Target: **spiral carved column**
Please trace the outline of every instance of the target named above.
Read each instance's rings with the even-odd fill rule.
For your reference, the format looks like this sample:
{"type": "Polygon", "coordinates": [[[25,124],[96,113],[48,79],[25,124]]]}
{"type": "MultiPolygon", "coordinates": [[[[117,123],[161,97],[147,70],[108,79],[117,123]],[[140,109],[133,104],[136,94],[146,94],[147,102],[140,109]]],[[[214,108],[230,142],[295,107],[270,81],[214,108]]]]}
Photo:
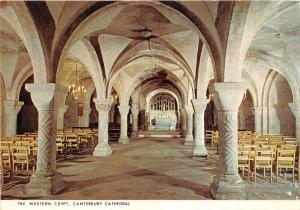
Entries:
{"type": "Polygon", "coordinates": [[[35,171],[30,178],[30,182],[24,187],[24,193],[28,195],[46,195],[55,194],[64,189],[65,185],[64,181],[60,173],[56,172],[56,137],[57,115],[56,111],[53,106],[54,97],[56,90],[57,92],[60,88],[51,82],[46,84],[27,84],[26,89],[31,93],[31,97],[34,104],[37,108],[38,112],[38,144],[37,163],[37,167],[35,171]]]}
{"type": "Polygon", "coordinates": [[[214,102],[217,108],[218,112],[218,126],[220,135],[219,144],[218,149],[219,147],[218,175],[214,177],[213,182],[211,185],[211,193],[214,199],[246,199],[246,194],[244,190],[245,187],[243,183],[241,178],[238,173],[238,141],[237,137],[238,125],[238,109],[241,103],[244,92],[246,88],[246,83],[231,83],[215,83],[213,87],[214,95],[214,102]]]}
{"type": "Polygon", "coordinates": [[[112,150],[108,143],[108,115],[110,108],[110,104],[109,99],[94,99],[95,105],[96,103],[96,108],[98,112],[98,143],[93,153],[94,156],[109,156],[112,154],[112,150]]]}

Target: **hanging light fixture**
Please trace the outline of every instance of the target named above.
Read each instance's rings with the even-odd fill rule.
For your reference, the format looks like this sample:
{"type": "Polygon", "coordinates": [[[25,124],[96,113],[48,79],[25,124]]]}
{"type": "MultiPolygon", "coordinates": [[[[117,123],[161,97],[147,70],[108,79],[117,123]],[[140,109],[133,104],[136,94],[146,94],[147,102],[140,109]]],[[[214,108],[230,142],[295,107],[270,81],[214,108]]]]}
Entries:
{"type": "Polygon", "coordinates": [[[81,82],[79,81],[78,80],[78,76],[77,78],[78,73],[77,64],[76,67],[76,79],[75,84],[69,85],[68,90],[69,88],[69,93],[72,97],[73,99],[78,100],[79,98],[80,97],[85,95],[86,91],[85,87],[79,83],[81,82]]]}

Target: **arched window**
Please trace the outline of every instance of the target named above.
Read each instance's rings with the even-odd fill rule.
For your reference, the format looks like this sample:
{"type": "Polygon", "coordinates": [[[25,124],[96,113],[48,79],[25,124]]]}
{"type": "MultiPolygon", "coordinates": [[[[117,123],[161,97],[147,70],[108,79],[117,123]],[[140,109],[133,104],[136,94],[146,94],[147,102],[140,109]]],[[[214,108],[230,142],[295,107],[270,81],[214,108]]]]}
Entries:
{"type": "Polygon", "coordinates": [[[166,111],[171,111],[176,109],[176,103],[174,97],[169,94],[165,93],[160,93],[156,95],[151,99],[151,103],[150,106],[151,110],[166,111]]]}

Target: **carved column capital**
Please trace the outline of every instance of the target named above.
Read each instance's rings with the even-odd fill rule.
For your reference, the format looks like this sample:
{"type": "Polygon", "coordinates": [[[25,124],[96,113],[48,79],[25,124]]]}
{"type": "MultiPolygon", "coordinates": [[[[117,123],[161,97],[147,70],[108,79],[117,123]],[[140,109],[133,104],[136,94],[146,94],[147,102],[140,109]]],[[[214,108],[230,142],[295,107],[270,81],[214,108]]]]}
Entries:
{"type": "Polygon", "coordinates": [[[54,83],[36,83],[32,84],[27,84],[25,85],[25,89],[31,94],[31,98],[35,106],[37,107],[38,111],[47,110],[53,110],[54,106],[53,100],[56,87],[56,84],[54,83]]]}
{"type": "Polygon", "coordinates": [[[243,95],[247,87],[247,83],[243,82],[225,82],[223,83],[214,83],[212,87],[215,96],[214,99],[215,104],[218,111],[237,111],[242,101],[243,95]]]}
{"type": "Polygon", "coordinates": [[[263,108],[264,107],[258,106],[254,106],[256,107],[251,107],[251,109],[249,110],[251,110],[253,115],[261,115],[263,108]]]}
{"type": "Polygon", "coordinates": [[[96,106],[97,111],[100,112],[109,112],[110,108],[110,100],[106,98],[98,99],[99,98],[94,98],[94,100],[93,100],[96,106]]]}
{"type": "Polygon", "coordinates": [[[8,115],[14,115],[18,114],[18,113],[21,109],[22,105],[23,107],[24,102],[20,101],[10,100],[6,100],[5,102],[4,100],[5,114],[8,115]]]}
{"type": "Polygon", "coordinates": [[[208,102],[209,102],[209,100],[205,98],[201,98],[197,99],[192,99],[193,109],[194,107],[195,114],[200,114],[204,113],[205,110],[208,102]]]}
{"type": "Polygon", "coordinates": [[[192,105],[186,105],[185,108],[184,108],[187,115],[193,115],[194,114],[194,110],[192,105]]]}
{"type": "Polygon", "coordinates": [[[64,114],[67,110],[69,106],[68,105],[64,105],[62,106],[57,108],[57,113],[60,114],[64,114]]]}
{"type": "Polygon", "coordinates": [[[130,106],[124,105],[126,106],[118,106],[119,111],[121,115],[127,115],[129,111],[130,106]]]}

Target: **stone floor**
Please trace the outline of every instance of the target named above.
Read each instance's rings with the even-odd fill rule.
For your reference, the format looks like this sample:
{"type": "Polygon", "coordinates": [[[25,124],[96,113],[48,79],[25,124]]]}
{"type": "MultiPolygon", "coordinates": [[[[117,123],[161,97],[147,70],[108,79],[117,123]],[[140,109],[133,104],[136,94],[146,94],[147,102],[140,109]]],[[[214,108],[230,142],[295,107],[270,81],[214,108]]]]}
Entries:
{"type": "MultiPolygon", "coordinates": [[[[185,146],[181,143],[182,139],[171,139],[165,138],[145,139],[131,141],[129,145],[124,145],[112,143],[113,153],[111,157],[95,157],[90,154],[71,156],[66,159],[57,162],[58,171],[61,172],[66,182],[66,189],[60,194],[44,197],[27,197],[21,193],[24,183],[28,182],[28,177],[21,177],[15,178],[12,183],[5,183],[2,199],[54,199],[58,200],[63,199],[83,199],[112,200],[116,199],[123,200],[127,199],[134,200],[197,200],[212,199],[210,195],[209,186],[217,170],[216,166],[217,158],[216,149],[209,148],[209,160],[194,158],[191,155],[193,150],[193,146],[185,146]]],[[[245,181],[249,200],[280,199],[291,199],[295,200],[300,198],[300,187],[299,183],[294,183],[281,179],[276,183],[271,183],[258,177],[257,183],[245,181]]]]}

